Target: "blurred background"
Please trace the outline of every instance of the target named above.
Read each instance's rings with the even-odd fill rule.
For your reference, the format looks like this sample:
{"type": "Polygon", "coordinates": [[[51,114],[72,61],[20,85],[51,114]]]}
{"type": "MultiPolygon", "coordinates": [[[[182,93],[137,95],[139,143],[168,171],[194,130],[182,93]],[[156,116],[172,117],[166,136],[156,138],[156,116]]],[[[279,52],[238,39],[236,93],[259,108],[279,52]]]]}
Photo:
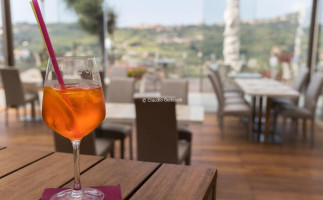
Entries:
{"type": "MultiPolygon", "coordinates": [[[[176,68],[170,73],[179,76],[196,76],[200,73],[198,66],[213,62],[219,64],[224,63],[223,50],[223,45],[225,26],[225,20],[224,15],[226,7],[226,0],[215,1],[209,0],[181,0],[174,2],[169,0],[154,2],[146,0],[140,0],[135,2],[128,0],[98,0],[75,3],[71,0],[41,0],[41,5],[57,55],[92,55],[97,57],[98,61],[103,60],[101,49],[102,39],[99,32],[104,29],[97,19],[103,12],[107,12],[106,20],[108,24],[105,36],[105,47],[112,63],[133,66],[143,65],[148,67],[160,59],[166,59],[176,68]]],[[[266,74],[273,67],[279,68],[281,63],[285,61],[292,65],[305,66],[306,62],[311,14],[311,0],[292,0],[282,1],[240,0],[240,62],[242,70],[251,70],[266,74]],[[278,62],[270,64],[270,59],[273,55],[278,58],[278,62]]],[[[23,68],[34,67],[41,67],[43,61],[44,45],[33,14],[28,1],[11,0],[11,17],[13,32],[14,54],[15,66],[23,68]]],[[[4,62],[3,48],[1,48],[1,62],[4,62]]],[[[1,46],[3,46],[3,29],[1,35],[1,46]]]]}
{"type": "MultiPolygon", "coordinates": [[[[95,56],[100,72],[103,90],[106,94],[107,121],[96,130],[95,139],[111,139],[111,132],[118,130],[118,137],[113,136],[112,145],[116,140],[116,157],[136,160],[138,154],[137,129],[134,99],[138,97],[184,96],[181,107],[186,109],[177,109],[178,116],[177,121],[184,120],[183,127],[179,125],[178,130],[187,135],[186,139],[191,145],[192,153],[187,153],[187,158],[192,158],[191,165],[213,167],[219,170],[217,195],[218,199],[285,199],[322,199],[323,192],[322,188],[323,138],[321,128],[323,124],[323,93],[318,88],[320,80],[307,90],[307,84],[312,81],[315,74],[323,71],[323,0],[157,0],[38,0],[57,56],[95,56]],[[300,94],[296,102],[287,101],[287,107],[279,107],[279,103],[271,105],[272,97],[286,98],[291,90],[300,94]],[[286,117],[276,123],[271,123],[270,118],[291,110],[293,114],[285,132],[286,117]],[[317,95],[311,94],[304,102],[305,90],[319,95],[317,106],[310,110],[305,107],[307,101],[313,104],[317,95]],[[251,136],[256,136],[254,143],[246,139],[244,125],[250,129],[251,136]],[[311,133],[313,142],[316,128],[317,132],[314,147],[308,142],[311,133]],[[226,113],[233,114],[223,126],[223,119],[226,113]],[[279,138],[291,135],[291,141],[285,142],[279,138]],[[266,136],[270,131],[272,137],[267,144],[266,136]],[[245,94],[248,88],[257,94],[245,94]],[[207,78],[207,73],[212,71],[214,77],[207,78]],[[241,91],[243,80],[248,87],[241,91]],[[311,131],[309,130],[308,115],[311,119],[311,131]],[[123,84],[114,81],[124,79],[123,84]],[[113,96],[121,98],[116,100],[111,100],[113,96]],[[302,126],[303,132],[296,131],[302,126]],[[225,138],[222,133],[226,129],[225,138]],[[309,69],[302,73],[303,68],[309,69]],[[245,117],[246,112],[250,118],[245,117]]],[[[0,146],[56,151],[60,151],[51,130],[40,122],[44,78],[48,57],[47,51],[28,0],[1,0],[0,19],[0,140],[0,146]],[[10,105],[5,98],[11,91],[15,101],[17,90],[6,89],[3,76],[10,80],[9,86],[20,86],[21,90],[35,95],[30,108],[24,100],[24,118],[19,117],[21,105],[10,105]],[[15,71],[17,80],[12,80],[1,71],[15,71]],[[40,98],[38,108],[32,103],[40,98]]],[[[158,121],[161,130],[166,127],[163,123],[167,118],[158,121]]],[[[158,113],[158,109],[150,110],[158,113]]]]}
{"type": "MultiPolygon", "coordinates": [[[[135,2],[128,0],[115,1],[98,0],[79,3],[69,0],[42,0],[41,5],[57,55],[76,54],[94,55],[102,61],[102,54],[99,47],[100,37],[98,33],[100,27],[95,17],[101,15],[104,6],[107,10],[107,19],[110,23],[111,27],[106,26],[109,32],[106,36],[105,48],[110,49],[109,55],[114,56],[113,62],[135,65],[141,62],[145,63],[154,62],[158,59],[165,58],[173,59],[176,66],[185,65],[189,77],[197,74],[196,66],[210,62],[220,63],[224,61],[222,52],[225,26],[224,14],[226,7],[225,0],[214,1],[210,0],[192,0],[186,1],[182,0],[174,2],[169,0],[154,2],[143,0],[135,2]]],[[[240,57],[241,65],[252,70],[259,71],[264,73],[270,69],[269,58],[273,55],[291,57],[289,62],[296,62],[300,65],[305,65],[311,12],[311,0],[266,1],[256,0],[240,0],[240,57]],[[295,48],[301,48],[299,58],[295,58],[295,48]],[[301,44],[295,44],[295,36],[301,38],[301,44]]],[[[21,67],[32,67],[39,66],[44,46],[33,14],[28,1],[11,0],[11,17],[12,21],[15,65],[21,67]]],[[[1,59],[4,63],[3,49],[1,48],[1,59]]],[[[177,75],[182,75],[180,71],[175,71],[177,75]]]]}
{"type": "MultiPolygon", "coordinates": [[[[321,15],[322,7],[319,0],[313,13],[313,0],[273,0],[269,1],[255,0],[183,0],[173,1],[169,0],[157,1],[139,0],[135,2],[128,0],[85,0],[81,1],[67,0],[41,0],[40,4],[57,56],[82,55],[95,56],[100,67],[107,77],[112,66],[128,66],[129,75],[141,80],[144,73],[153,71],[159,78],[186,78],[190,80],[190,92],[210,92],[212,88],[206,78],[206,67],[212,65],[218,67],[224,66],[227,73],[258,73],[265,77],[271,77],[291,84],[297,76],[300,68],[313,65],[312,70],[322,70],[323,52],[321,46],[323,40],[320,29],[323,19],[321,15]],[[316,36],[311,39],[311,21],[316,27],[316,36]],[[230,64],[230,69],[225,67],[230,64]]],[[[0,26],[0,63],[14,66],[23,70],[30,68],[45,69],[48,57],[44,44],[28,1],[6,0],[2,2],[0,26]],[[9,25],[11,30],[4,28],[9,25]],[[9,56],[3,53],[8,52],[9,56]]],[[[155,90],[147,85],[146,90],[155,90]]]]}
{"type": "MultiPolygon", "coordinates": [[[[153,73],[158,79],[165,78],[187,78],[190,82],[190,92],[208,92],[213,91],[206,77],[206,68],[211,65],[222,69],[223,73],[258,73],[265,77],[271,77],[291,84],[298,75],[299,69],[308,66],[313,66],[311,71],[322,71],[322,34],[320,30],[322,22],[322,7],[319,0],[313,13],[313,0],[287,0],[283,1],[275,0],[270,1],[252,0],[186,0],[172,1],[168,0],[153,2],[146,0],[140,0],[135,2],[128,0],[85,0],[81,1],[65,0],[40,0],[40,4],[57,56],[84,55],[95,56],[99,66],[107,77],[112,66],[128,66],[129,75],[141,80],[146,72],[153,73]],[[314,25],[316,36],[311,38],[311,21],[314,25]]],[[[32,11],[28,1],[6,0],[2,2],[0,26],[0,63],[24,70],[32,68],[46,69],[48,56],[32,11]]],[[[148,84],[145,91],[156,90],[148,84]]],[[[229,88],[231,82],[226,81],[229,88]]]]}

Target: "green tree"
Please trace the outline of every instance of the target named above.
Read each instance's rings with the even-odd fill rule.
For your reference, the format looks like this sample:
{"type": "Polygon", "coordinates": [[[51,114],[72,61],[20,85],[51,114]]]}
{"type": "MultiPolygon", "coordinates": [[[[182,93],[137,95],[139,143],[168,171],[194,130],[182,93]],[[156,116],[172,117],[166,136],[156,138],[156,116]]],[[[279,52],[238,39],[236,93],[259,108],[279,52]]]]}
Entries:
{"type": "MultiPolygon", "coordinates": [[[[113,42],[114,40],[114,33],[116,28],[116,24],[117,16],[113,9],[110,8],[107,13],[108,20],[107,21],[107,30],[109,35],[110,33],[110,37],[113,42]]],[[[111,54],[109,58],[109,62],[111,66],[113,64],[115,60],[114,51],[114,46],[112,46],[111,50],[111,54]]]]}
{"type": "MultiPolygon", "coordinates": [[[[66,4],[67,2],[68,7],[73,8],[78,16],[78,22],[82,28],[84,30],[91,34],[98,34],[102,54],[104,51],[104,40],[105,34],[104,36],[103,15],[103,11],[102,6],[103,0],[65,0],[66,4]]],[[[116,27],[116,22],[117,16],[112,8],[109,8],[108,13],[107,11],[108,23],[107,21],[108,28],[108,32],[111,36],[113,38],[114,31],[116,27]]]]}
{"type": "Polygon", "coordinates": [[[108,26],[107,30],[110,35],[113,41],[114,37],[114,33],[116,28],[117,20],[117,16],[115,11],[111,8],[110,7],[107,14],[108,16],[108,20],[107,22],[108,26]]]}

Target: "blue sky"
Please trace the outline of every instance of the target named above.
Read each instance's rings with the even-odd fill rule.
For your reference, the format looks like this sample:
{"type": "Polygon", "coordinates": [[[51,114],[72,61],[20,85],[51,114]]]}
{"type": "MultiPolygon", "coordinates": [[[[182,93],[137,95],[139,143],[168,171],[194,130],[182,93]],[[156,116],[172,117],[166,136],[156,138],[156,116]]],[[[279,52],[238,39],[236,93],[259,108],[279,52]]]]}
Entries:
{"type": "MultiPolygon", "coordinates": [[[[205,21],[211,23],[215,23],[219,24],[223,23],[223,14],[225,7],[226,0],[148,0],[105,0],[115,8],[119,16],[118,26],[131,26],[143,24],[160,24],[167,25],[190,24],[196,24],[205,21]]],[[[258,18],[269,18],[292,12],[297,10],[303,6],[309,8],[312,0],[240,0],[240,10],[242,20],[258,18]]],[[[45,0],[45,7],[46,23],[68,22],[73,22],[77,21],[75,14],[70,9],[66,8],[65,4],[63,0],[45,0]]],[[[35,20],[29,4],[29,0],[11,0],[11,4],[12,16],[14,23],[19,22],[28,22],[35,23],[35,20]]]]}
{"type": "MultiPolygon", "coordinates": [[[[50,23],[63,22],[71,22],[76,21],[76,17],[73,11],[72,13],[71,10],[67,8],[63,0],[45,0],[45,16],[46,22],[50,23]]],[[[17,22],[27,22],[36,23],[34,15],[30,5],[30,0],[11,0],[11,7],[12,19],[14,23],[17,22]]],[[[39,0],[38,1],[41,8],[41,1],[39,0]]]]}
{"type": "Polygon", "coordinates": [[[152,0],[110,0],[109,3],[116,9],[120,16],[120,24],[128,25],[137,24],[147,23],[152,24],[169,24],[173,25],[180,24],[196,24],[202,22],[203,14],[203,0],[158,0],[160,1],[152,0]]]}

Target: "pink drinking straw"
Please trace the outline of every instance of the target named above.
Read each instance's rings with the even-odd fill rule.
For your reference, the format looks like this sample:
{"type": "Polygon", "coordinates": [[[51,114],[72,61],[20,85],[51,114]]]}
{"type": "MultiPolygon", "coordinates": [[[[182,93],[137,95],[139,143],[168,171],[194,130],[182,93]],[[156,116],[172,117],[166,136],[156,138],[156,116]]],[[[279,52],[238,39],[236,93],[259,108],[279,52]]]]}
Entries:
{"type": "Polygon", "coordinates": [[[37,1],[38,0],[32,0],[32,2],[30,2],[32,7],[37,21],[41,32],[45,43],[49,54],[55,71],[58,81],[61,87],[61,88],[65,88],[65,85],[61,74],[59,68],[56,58],[54,50],[45,24],[41,13],[39,5],[37,1]]]}

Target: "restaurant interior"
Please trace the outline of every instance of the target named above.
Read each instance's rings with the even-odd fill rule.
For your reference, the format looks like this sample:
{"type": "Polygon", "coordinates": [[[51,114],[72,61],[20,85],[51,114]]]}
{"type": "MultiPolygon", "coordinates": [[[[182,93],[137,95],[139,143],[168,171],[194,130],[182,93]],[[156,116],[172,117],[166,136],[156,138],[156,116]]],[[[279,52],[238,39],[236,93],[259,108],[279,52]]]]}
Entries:
{"type": "Polygon", "coordinates": [[[0,16],[0,199],[46,199],[65,188],[72,188],[69,194],[61,193],[60,199],[177,199],[257,200],[323,200],[323,92],[323,0],[201,0],[157,1],[139,0],[135,2],[128,0],[41,0],[35,1],[1,0],[0,16]]]}

